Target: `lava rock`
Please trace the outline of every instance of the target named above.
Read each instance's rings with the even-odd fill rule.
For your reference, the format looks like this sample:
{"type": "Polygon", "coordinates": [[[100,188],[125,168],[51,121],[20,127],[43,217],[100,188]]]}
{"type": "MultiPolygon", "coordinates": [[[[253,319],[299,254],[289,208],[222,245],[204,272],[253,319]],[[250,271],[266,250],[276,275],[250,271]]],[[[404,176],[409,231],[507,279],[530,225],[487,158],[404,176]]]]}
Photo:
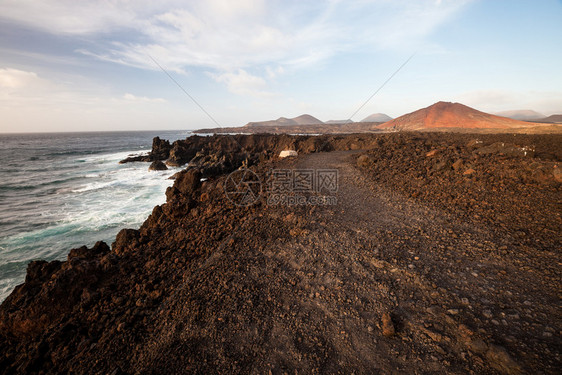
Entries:
{"type": "Polygon", "coordinates": [[[162,161],[158,160],[153,162],[152,162],[148,169],[150,171],[160,171],[169,169],[167,167],[162,161]]]}

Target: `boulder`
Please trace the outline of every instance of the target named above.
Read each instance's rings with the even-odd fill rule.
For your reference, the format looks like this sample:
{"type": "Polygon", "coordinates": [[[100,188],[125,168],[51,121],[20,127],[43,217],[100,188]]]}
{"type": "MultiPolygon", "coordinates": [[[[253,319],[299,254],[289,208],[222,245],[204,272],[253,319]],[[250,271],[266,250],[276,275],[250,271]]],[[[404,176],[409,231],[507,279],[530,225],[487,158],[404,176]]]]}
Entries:
{"type": "Polygon", "coordinates": [[[177,177],[175,181],[174,186],[178,191],[186,195],[189,195],[193,192],[200,186],[201,182],[201,174],[199,170],[195,169],[191,169],[182,173],[177,177]]]}
{"type": "Polygon", "coordinates": [[[115,253],[120,254],[124,253],[128,249],[130,249],[137,245],[138,245],[140,234],[138,230],[130,229],[122,229],[117,235],[114,243],[112,244],[112,248],[115,253]]]}
{"type": "Polygon", "coordinates": [[[285,151],[281,151],[281,153],[279,155],[280,158],[291,157],[295,157],[299,154],[294,150],[283,150],[285,151]]]}
{"type": "Polygon", "coordinates": [[[162,161],[158,160],[153,162],[152,162],[148,169],[150,171],[160,171],[169,169],[167,167],[162,161]]]}

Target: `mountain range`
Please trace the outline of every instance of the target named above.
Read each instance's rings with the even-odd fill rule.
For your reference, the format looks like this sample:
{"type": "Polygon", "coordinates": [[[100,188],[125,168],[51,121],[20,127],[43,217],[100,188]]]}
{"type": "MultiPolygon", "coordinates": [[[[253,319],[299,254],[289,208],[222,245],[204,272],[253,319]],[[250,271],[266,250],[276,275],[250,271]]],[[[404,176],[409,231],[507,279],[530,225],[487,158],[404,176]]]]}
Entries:
{"type": "MultiPolygon", "coordinates": [[[[310,125],[333,124],[346,124],[355,123],[351,119],[345,120],[331,120],[324,122],[315,117],[308,114],[304,114],[294,118],[281,117],[276,120],[270,120],[255,122],[250,122],[245,125],[245,127],[276,127],[289,126],[310,125]]],[[[390,120],[393,118],[381,113],[374,113],[359,122],[367,122],[371,123],[375,122],[382,123],[390,120]]]]}
{"type": "Polygon", "coordinates": [[[304,114],[294,118],[289,118],[281,117],[276,120],[270,120],[258,122],[250,122],[244,126],[248,127],[279,126],[285,126],[308,125],[314,125],[325,124],[322,121],[308,114],[304,114]]]}
{"type": "Polygon", "coordinates": [[[313,134],[360,133],[383,131],[415,131],[419,130],[438,131],[488,131],[539,132],[561,132],[562,128],[558,124],[562,123],[562,115],[553,115],[546,118],[536,111],[524,110],[501,112],[512,117],[526,118],[543,117],[530,122],[486,113],[459,103],[454,103],[441,101],[432,105],[393,119],[386,115],[379,113],[373,114],[358,122],[347,120],[332,120],[324,122],[315,117],[308,114],[304,114],[294,118],[281,117],[276,120],[271,120],[256,122],[251,122],[241,127],[206,129],[197,130],[193,133],[270,133],[313,134]]]}

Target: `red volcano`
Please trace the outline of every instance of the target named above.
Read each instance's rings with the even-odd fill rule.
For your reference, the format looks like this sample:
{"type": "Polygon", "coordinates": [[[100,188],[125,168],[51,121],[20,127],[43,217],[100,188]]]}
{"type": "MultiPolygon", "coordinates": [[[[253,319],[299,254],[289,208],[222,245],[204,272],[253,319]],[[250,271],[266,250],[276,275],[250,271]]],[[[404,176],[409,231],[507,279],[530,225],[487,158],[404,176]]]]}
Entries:
{"type": "Polygon", "coordinates": [[[442,102],[438,102],[430,106],[402,116],[382,124],[377,127],[381,129],[412,130],[418,130],[444,128],[486,129],[491,128],[501,129],[520,128],[536,126],[538,124],[515,120],[482,112],[459,103],[442,102]]]}

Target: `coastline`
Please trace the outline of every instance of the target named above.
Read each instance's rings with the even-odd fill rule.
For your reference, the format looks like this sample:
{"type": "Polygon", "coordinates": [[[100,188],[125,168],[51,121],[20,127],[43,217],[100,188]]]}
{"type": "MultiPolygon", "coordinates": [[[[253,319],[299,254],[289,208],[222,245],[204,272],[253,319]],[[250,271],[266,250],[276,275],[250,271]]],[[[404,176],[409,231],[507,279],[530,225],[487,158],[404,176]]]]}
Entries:
{"type": "Polygon", "coordinates": [[[0,305],[1,366],[6,373],[44,370],[48,372],[105,373],[226,371],[236,373],[251,371],[371,369],[486,371],[513,373],[541,370],[553,374],[558,364],[556,344],[560,321],[548,322],[548,299],[561,291],[555,284],[547,285],[557,272],[547,261],[559,260],[560,236],[552,232],[560,220],[554,199],[561,190],[555,175],[560,161],[560,136],[407,133],[307,136],[269,135],[192,137],[171,143],[155,138],[151,154],[128,162],[166,160],[169,166],[188,165],[166,192],[167,203],[156,207],[139,229],[123,229],[110,247],[103,243],[71,250],[66,262],[31,262],[25,281],[0,305]],[[343,201],[336,207],[266,205],[263,199],[248,207],[234,206],[224,194],[225,176],[243,166],[253,171],[265,182],[269,169],[306,169],[336,166],[345,182],[343,201]],[[470,282],[479,284],[489,269],[490,286],[503,279],[511,297],[495,297],[493,289],[483,289],[478,300],[466,295],[461,285],[438,273],[443,264],[453,267],[443,250],[462,251],[461,265],[472,267],[482,254],[492,254],[470,282]],[[383,224],[373,228],[347,218],[347,210],[376,222],[377,218],[353,205],[355,194],[364,199],[365,186],[372,190],[373,207],[385,207],[393,233],[388,233],[383,224]],[[324,263],[324,273],[314,269],[313,256],[298,255],[310,250],[326,256],[332,247],[342,263],[362,270],[356,274],[339,274],[336,263],[324,263]],[[538,331],[498,329],[512,312],[538,331]],[[419,226],[406,231],[392,215],[403,212],[402,206],[409,207],[419,226]],[[532,212],[540,198],[545,198],[544,211],[530,221],[517,219],[517,208],[532,212]],[[339,248],[337,237],[348,246],[369,249],[353,261],[339,248]],[[542,275],[532,282],[513,267],[524,258],[533,273],[542,275]],[[416,350],[416,344],[430,349],[429,353],[448,362],[449,366],[429,360],[416,350]],[[357,342],[371,349],[378,348],[374,363],[361,354],[357,342]],[[298,151],[299,157],[279,161],[277,155],[286,148],[298,151]],[[376,297],[361,288],[360,283],[369,282],[384,292],[376,297]],[[526,350],[544,357],[539,361],[530,355],[521,357],[520,341],[528,341],[526,350]],[[529,189],[519,197],[511,196],[522,180],[529,189]],[[496,197],[479,195],[482,186],[495,188],[496,197]],[[431,231],[440,234],[434,242],[423,242],[431,231]],[[416,266],[407,250],[426,262],[416,266]],[[392,351],[407,353],[408,360],[398,360],[392,351]],[[534,147],[532,156],[520,152],[529,145],[534,147]],[[467,241],[459,243],[451,239],[453,234],[467,241]],[[314,307],[324,297],[323,311],[314,307]],[[441,157],[426,156],[435,149],[441,157]],[[485,319],[489,311],[499,317],[485,319]],[[482,144],[468,145],[478,137],[482,144]],[[471,308],[466,307],[462,299],[467,298],[471,308]],[[354,300],[364,293],[366,300],[354,300]],[[391,323],[395,333],[387,334],[391,323]],[[424,222],[434,217],[436,224],[424,222]],[[490,219],[482,225],[481,216],[490,219]],[[317,313],[325,319],[312,319],[317,313]]]}

